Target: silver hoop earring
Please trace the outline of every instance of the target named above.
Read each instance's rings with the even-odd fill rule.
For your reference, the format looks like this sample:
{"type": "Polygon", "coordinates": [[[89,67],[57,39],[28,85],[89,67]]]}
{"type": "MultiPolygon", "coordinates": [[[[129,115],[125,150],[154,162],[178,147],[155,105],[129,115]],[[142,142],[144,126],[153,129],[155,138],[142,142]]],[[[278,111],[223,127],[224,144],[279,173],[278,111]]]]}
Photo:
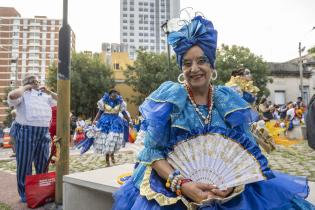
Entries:
{"type": "Polygon", "coordinates": [[[213,70],[211,77],[212,82],[213,81],[216,80],[218,75],[216,70],[213,70]]]}
{"type": "Polygon", "coordinates": [[[185,81],[183,73],[179,74],[179,75],[177,79],[180,84],[183,84],[185,81]]]}

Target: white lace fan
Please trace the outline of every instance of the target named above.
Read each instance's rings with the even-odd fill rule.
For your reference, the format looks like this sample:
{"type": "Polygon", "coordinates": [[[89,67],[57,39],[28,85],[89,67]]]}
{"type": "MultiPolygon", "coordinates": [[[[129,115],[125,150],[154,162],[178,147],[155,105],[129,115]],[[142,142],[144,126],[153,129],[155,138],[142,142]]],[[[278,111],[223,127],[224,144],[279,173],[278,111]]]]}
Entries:
{"type": "Polygon", "coordinates": [[[216,186],[220,189],[225,189],[230,187],[234,187],[267,179],[261,170],[261,166],[258,160],[238,142],[232,139],[216,133],[209,133],[197,136],[178,143],[175,147],[173,151],[168,154],[168,161],[174,168],[179,170],[184,177],[192,179],[193,181],[217,185],[216,186]]]}

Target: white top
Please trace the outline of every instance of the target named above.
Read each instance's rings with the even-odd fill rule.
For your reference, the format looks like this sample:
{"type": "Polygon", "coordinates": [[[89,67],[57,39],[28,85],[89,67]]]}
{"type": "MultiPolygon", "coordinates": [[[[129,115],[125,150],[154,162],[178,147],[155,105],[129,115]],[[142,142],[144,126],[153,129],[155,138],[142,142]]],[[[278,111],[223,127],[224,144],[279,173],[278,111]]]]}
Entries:
{"type": "Polygon", "coordinates": [[[76,126],[79,127],[84,128],[85,126],[85,121],[83,120],[79,120],[76,122],[76,126]]]}
{"type": "Polygon", "coordinates": [[[287,110],[286,115],[289,116],[289,120],[293,120],[293,119],[295,116],[295,109],[293,108],[289,108],[291,109],[287,110]]]}
{"type": "Polygon", "coordinates": [[[23,125],[42,127],[49,127],[52,115],[51,107],[56,105],[56,101],[49,95],[40,91],[32,89],[31,91],[25,91],[21,97],[13,100],[8,97],[7,101],[10,106],[14,106],[16,110],[16,116],[15,121],[20,124],[23,125]]]}

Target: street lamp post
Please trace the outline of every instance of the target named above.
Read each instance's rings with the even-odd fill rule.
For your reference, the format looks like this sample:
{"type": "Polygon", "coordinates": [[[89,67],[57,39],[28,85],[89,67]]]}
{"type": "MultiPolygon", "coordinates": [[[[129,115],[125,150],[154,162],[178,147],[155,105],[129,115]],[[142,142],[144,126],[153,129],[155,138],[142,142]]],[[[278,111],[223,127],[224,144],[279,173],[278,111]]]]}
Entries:
{"type": "MultiPolygon", "coordinates": [[[[299,44],[298,48],[299,56],[299,67],[300,83],[300,93],[303,101],[305,99],[304,96],[303,80],[303,66],[302,57],[302,53],[305,49],[305,47],[302,47],[302,45],[300,41],[299,44]]],[[[308,32],[315,30],[315,25],[314,27],[308,32]]]]}
{"type": "Polygon", "coordinates": [[[298,46],[299,54],[299,66],[300,82],[300,92],[302,99],[303,100],[304,100],[303,93],[303,68],[302,59],[301,55],[305,48],[304,46],[302,49],[301,44],[301,42],[299,42],[299,48],[298,46]]]}
{"type": "Polygon", "coordinates": [[[168,37],[170,32],[168,28],[168,20],[166,20],[166,22],[161,25],[162,30],[163,30],[166,35],[167,50],[168,62],[168,67],[169,75],[168,73],[169,79],[170,81],[171,79],[170,73],[171,75],[170,69],[171,71],[170,62],[170,46],[167,41],[168,37]]]}
{"type": "Polygon", "coordinates": [[[59,157],[57,162],[56,160],[56,181],[55,202],[57,206],[62,204],[63,196],[63,176],[69,173],[69,152],[70,130],[70,64],[70,51],[71,33],[71,29],[68,23],[68,0],[63,0],[63,19],[62,26],[59,32],[59,47],[58,56],[59,60],[58,65],[57,91],[58,95],[57,118],[57,142],[59,150],[57,153],[57,155],[59,151],[59,157]]]}

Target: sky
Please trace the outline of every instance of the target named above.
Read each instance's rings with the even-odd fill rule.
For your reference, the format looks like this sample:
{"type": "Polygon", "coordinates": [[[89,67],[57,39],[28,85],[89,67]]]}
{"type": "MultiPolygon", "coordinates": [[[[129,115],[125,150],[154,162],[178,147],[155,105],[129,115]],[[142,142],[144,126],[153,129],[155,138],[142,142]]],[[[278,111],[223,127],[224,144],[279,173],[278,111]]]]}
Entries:
{"type": "MultiPolygon", "coordinates": [[[[298,57],[298,43],[300,42],[308,49],[315,45],[315,30],[311,30],[315,25],[315,0],[204,0],[181,0],[181,8],[192,7],[196,11],[202,12],[207,19],[211,20],[218,32],[218,45],[222,44],[235,45],[247,47],[255,54],[263,57],[264,60],[270,62],[283,62],[298,57]]],[[[95,52],[101,51],[101,42],[119,43],[120,39],[120,23],[119,19],[120,0],[68,0],[69,8],[68,17],[69,23],[76,35],[76,51],[82,51],[87,50],[95,52]]],[[[13,7],[25,18],[30,18],[36,15],[45,16],[58,19],[62,19],[62,0],[0,0],[0,6],[13,7]]]]}

